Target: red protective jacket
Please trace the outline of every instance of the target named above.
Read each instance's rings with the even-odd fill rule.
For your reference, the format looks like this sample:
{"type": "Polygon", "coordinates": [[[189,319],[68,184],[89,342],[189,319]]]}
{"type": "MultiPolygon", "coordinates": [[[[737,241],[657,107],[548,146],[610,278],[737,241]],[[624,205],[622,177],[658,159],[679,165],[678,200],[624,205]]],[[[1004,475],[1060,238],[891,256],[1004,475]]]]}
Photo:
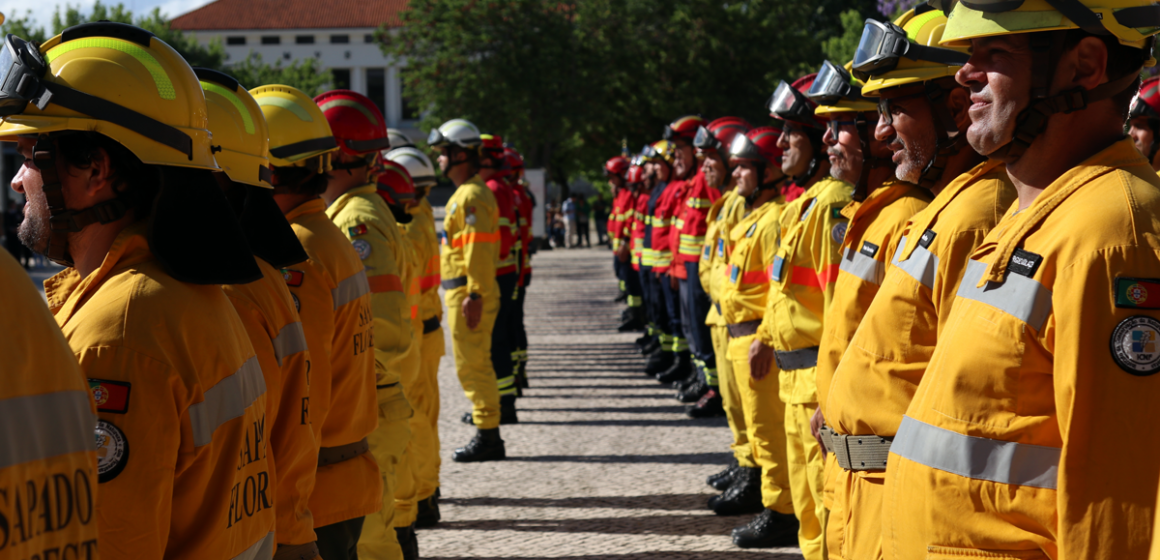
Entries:
{"type": "Polygon", "coordinates": [[[700,171],[689,181],[683,203],[679,208],[671,239],[679,249],[674,257],[676,263],[682,264],[686,262],[699,262],[708,225],[707,219],[711,207],[721,196],[720,191],[708,185],[702,173],[700,171]]]}
{"type": "Polygon", "coordinates": [[[508,181],[512,189],[516,211],[518,212],[517,220],[519,235],[521,240],[520,273],[519,286],[525,287],[531,283],[531,274],[530,257],[533,238],[533,226],[535,201],[524,185],[520,183],[513,176],[508,181]]]}
{"type": "Polygon", "coordinates": [[[656,255],[656,263],[653,267],[654,271],[660,273],[668,273],[671,266],[674,248],[670,242],[670,237],[676,212],[685,195],[687,184],[685,180],[675,180],[670,182],[656,203],[652,217],[652,233],[651,248],[656,255]]]}
{"type": "Polygon", "coordinates": [[[642,264],[646,221],[650,217],[648,213],[648,205],[652,189],[646,190],[641,189],[635,196],[632,208],[632,214],[628,233],[631,237],[631,248],[633,268],[639,271],[642,264]]]}
{"type": "Polygon", "coordinates": [[[496,272],[497,277],[518,272],[519,255],[512,251],[518,236],[518,224],[516,220],[515,204],[512,187],[504,181],[496,179],[490,179],[485,183],[495,197],[499,213],[498,229],[500,236],[499,259],[496,272]]]}

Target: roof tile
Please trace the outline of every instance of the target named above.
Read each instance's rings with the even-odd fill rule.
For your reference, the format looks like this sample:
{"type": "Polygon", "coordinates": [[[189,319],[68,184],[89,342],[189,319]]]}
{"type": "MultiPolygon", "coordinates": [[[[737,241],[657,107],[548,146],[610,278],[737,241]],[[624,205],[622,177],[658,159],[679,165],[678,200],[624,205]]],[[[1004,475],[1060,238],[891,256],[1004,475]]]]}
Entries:
{"type": "Polygon", "coordinates": [[[377,27],[384,23],[393,28],[400,24],[398,13],[406,7],[408,0],[217,0],[202,7],[177,17],[170,22],[173,28],[185,31],[201,30],[300,29],[377,27]]]}

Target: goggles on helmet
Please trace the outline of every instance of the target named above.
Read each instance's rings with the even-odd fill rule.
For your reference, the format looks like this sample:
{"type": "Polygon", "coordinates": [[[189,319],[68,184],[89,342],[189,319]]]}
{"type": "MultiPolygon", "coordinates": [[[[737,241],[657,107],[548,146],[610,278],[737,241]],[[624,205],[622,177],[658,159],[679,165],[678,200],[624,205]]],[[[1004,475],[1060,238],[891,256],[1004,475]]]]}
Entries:
{"type": "Polygon", "coordinates": [[[437,127],[429,133],[427,140],[427,144],[432,147],[441,147],[452,143],[449,139],[445,137],[441,131],[437,127]]]}
{"type": "Polygon", "coordinates": [[[744,134],[739,134],[734,137],[729,149],[730,159],[765,161],[766,157],[761,151],[758,146],[754,143],[744,134]]]}
{"type": "MultiPolygon", "coordinates": [[[[1095,12],[1078,0],[1045,0],[1048,4],[1082,29],[1094,35],[1107,35],[1111,32],[1103,24],[1103,14],[1095,12]]],[[[1021,7],[1025,0],[929,0],[927,3],[949,15],[956,4],[960,3],[973,10],[989,14],[1013,11],[1021,7]]],[[[1146,6],[1137,6],[1116,10],[1112,13],[1118,24],[1128,28],[1151,28],[1160,27],[1160,5],[1153,4],[1146,6]]]]}
{"type": "Polygon", "coordinates": [[[810,122],[814,122],[814,107],[802,93],[783,80],[779,84],[773,95],[768,102],[768,108],[771,114],[781,118],[810,122]]]}
{"type": "Polygon", "coordinates": [[[854,55],[853,70],[854,76],[864,81],[873,76],[880,75],[895,69],[901,57],[916,61],[920,60],[950,66],[962,66],[970,59],[968,54],[950,49],[926,46],[910,41],[906,32],[900,27],[892,23],[885,23],[867,18],[860,41],[854,55]]]}
{"type": "Polygon", "coordinates": [[[828,60],[823,62],[822,66],[806,94],[807,97],[820,105],[832,105],[842,100],[868,100],[861,95],[861,89],[853,84],[850,74],[843,68],[832,64],[828,60]]]}
{"type": "Polygon", "coordinates": [[[693,141],[693,146],[699,150],[716,150],[720,151],[724,147],[718,139],[712,135],[708,129],[704,126],[699,126],[693,141]]]}
{"type": "Polygon", "coordinates": [[[60,84],[42,80],[49,67],[36,47],[30,43],[12,34],[8,34],[0,51],[0,118],[23,113],[30,101],[42,110],[51,103],[96,119],[103,120],[130,130],[183,153],[192,160],[193,156],[193,141],[188,135],[180,130],[120,105],[60,84]]]}

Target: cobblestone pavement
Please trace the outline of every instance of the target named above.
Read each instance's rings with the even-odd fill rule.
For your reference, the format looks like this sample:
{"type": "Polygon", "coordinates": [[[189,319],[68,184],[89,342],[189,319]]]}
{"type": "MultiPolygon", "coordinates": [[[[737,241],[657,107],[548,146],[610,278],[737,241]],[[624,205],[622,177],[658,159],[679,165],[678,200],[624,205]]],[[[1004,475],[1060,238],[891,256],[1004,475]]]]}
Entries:
{"type": "Polygon", "coordinates": [[[705,477],[720,470],[728,459],[729,434],[725,419],[689,420],[673,396],[674,391],[643,375],[644,361],[631,345],[638,333],[617,334],[621,304],[612,303],[617,287],[611,271],[611,255],[606,249],[541,251],[534,259],[535,277],[527,301],[530,388],[518,403],[520,424],[502,427],[508,461],[462,465],[450,461],[451,450],[469,441],[474,429],[459,422],[460,415],[470,407],[456,379],[450,345],[441,365],[442,524],[419,532],[423,559],[568,558],[633,560],[752,559],[801,559],[796,548],[746,552],[731,545],[730,530],[750,517],[715,517],[704,505],[714,491],[704,484],[705,477]]]}

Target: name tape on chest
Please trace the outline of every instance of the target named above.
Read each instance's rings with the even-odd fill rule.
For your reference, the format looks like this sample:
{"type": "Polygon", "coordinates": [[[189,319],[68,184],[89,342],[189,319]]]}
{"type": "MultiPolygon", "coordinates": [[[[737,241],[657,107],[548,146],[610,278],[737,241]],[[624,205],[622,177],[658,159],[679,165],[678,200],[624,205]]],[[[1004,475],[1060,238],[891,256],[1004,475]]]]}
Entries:
{"type": "Polygon", "coordinates": [[[919,240],[919,245],[924,248],[928,248],[935,238],[937,234],[932,229],[927,229],[922,235],[919,240]]]}
{"type": "Polygon", "coordinates": [[[725,243],[723,238],[719,238],[717,242],[717,256],[722,259],[725,255],[725,243]]]}
{"type": "Polygon", "coordinates": [[[98,463],[98,479],[100,483],[111,481],[123,471],[129,458],[129,444],[123,431],[114,424],[104,419],[98,419],[95,431],[96,447],[98,463]]]}
{"type": "Polygon", "coordinates": [[[1124,278],[1117,277],[1113,284],[1115,306],[1119,308],[1154,309],[1160,309],[1160,279],[1124,278]]]}
{"type": "Polygon", "coordinates": [[[775,282],[781,282],[783,277],[783,271],[785,263],[782,257],[776,256],[774,261],[770,268],[770,279],[775,282]]]}
{"type": "Polygon", "coordinates": [[[860,253],[868,257],[873,258],[875,257],[879,249],[879,246],[874,244],[867,241],[864,241],[860,249],[860,253]]]}
{"type": "Polygon", "coordinates": [[[123,414],[127,412],[131,387],[131,383],[90,378],[88,382],[91,395],[99,412],[123,414]]]}
{"type": "Polygon", "coordinates": [[[1125,372],[1138,376],[1148,376],[1160,372],[1160,320],[1148,316],[1136,315],[1123,320],[1117,325],[1112,334],[1110,344],[1113,359],[1125,372]]]}
{"type": "Polygon", "coordinates": [[[1008,270],[1033,279],[1035,273],[1042,262],[1043,256],[1017,248],[1013,253],[1010,261],[1008,265],[1008,270]]]}

